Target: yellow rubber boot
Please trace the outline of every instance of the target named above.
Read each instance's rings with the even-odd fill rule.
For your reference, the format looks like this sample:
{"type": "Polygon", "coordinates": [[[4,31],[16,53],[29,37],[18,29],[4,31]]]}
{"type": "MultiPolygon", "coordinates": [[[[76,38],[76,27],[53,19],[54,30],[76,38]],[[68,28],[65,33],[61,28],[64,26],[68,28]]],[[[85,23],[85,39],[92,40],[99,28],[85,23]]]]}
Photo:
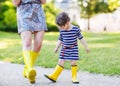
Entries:
{"type": "Polygon", "coordinates": [[[77,79],[77,65],[75,65],[71,67],[72,75],[72,82],[75,84],[79,84],[79,81],[77,79]]]}
{"type": "Polygon", "coordinates": [[[27,76],[28,80],[29,78],[30,83],[35,83],[36,72],[32,65],[30,64],[32,64],[31,57],[31,52],[28,50],[24,51],[23,50],[24,63],[25,63],[24,72],[24,76],[27,76]]]}
{"type": "Polygon", "coordinates": [[[35,62],[37,58],[39,53],[37,52],[31,51],[31,62],[32,60],[31,66],[33,67],[35,62]]]}
{"type": "Polygon", "coordinates": [[[27,71],[28,69],[27,65],[24,66],[23,75],[26,79],[27,77],[27,71]]]}
{"type": "Polygon", "coordinates": [[[56,82],[57,79],[59,75],[60,75],[64,68],[62,66],[58,65],[57,65],[53,73],[48,75],[44,74],[46,75],[44,76],[53,82],[56,82]]]}

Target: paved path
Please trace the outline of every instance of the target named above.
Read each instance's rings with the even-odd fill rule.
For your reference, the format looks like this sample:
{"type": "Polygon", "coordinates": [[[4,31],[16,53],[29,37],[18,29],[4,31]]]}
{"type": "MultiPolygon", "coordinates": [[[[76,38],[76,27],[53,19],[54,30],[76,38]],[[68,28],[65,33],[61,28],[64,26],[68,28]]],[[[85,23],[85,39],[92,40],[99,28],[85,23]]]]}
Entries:
{"type": "Polygon", "coordinates": [[[98,74],[93,74],[86,72],[78,72],[78,79],[80,80],[80,84],[76,85],[72,84],[71,81],[71,71],[69,70],[64,70],[56,83],[53,83],[44,77],[44,74],[47,73],[47,74],[52,72],[54,69],[47,68],[35,67],[37,69],[37,73],[36,82],[35,84],[30,84],[27,79],[23,78],[22,75],[23,65],[17,64],[6,63],[0,62],[0,86],[120,86],[120,77],[116,76],[105,76],[101,74],[97,75],[98,74]]]}

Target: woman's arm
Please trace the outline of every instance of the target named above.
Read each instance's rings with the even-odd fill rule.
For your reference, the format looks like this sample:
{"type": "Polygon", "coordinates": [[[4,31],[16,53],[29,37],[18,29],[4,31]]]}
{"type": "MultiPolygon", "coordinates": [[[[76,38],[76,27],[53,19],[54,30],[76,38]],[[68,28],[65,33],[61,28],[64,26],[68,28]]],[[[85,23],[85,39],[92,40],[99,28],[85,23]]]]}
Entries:
{"type": "Polygon", "coordinates": [[[57,43],[57,44],[54,50],[54,52],[57,52],[62,43],[59,39],[57,43]]]}
{"type": "Polygon", "coordinates": [[[12,0],[13,5],[16,7],[18,7],[20,4],[21,0],[12,0]]]}
{"type": "Polygon", "coordinates": [[[40,0],[41,2],[41,4],[45,4],[46,2],[46,0],[40,0]]]}

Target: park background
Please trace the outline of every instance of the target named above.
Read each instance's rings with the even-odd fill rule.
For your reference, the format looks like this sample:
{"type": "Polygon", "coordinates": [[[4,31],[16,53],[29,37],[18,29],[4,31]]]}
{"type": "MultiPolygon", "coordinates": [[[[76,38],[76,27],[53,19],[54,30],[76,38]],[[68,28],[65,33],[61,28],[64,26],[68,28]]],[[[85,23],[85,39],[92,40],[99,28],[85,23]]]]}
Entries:
{"type": "MultiPolygon", "coordinates": [[[[66,11],[69,13],[75,13],[76,15],[71,14],[72,23],[79,26],[82,31],[82,33],[85,38],[86,39],[91,50],[91,52],[87,54],[85,51],[84,47],[79,43],[79,53],[80,59],[78,62],[79,71],[86,71],[94,73],[98,73],[108,75],[120,75],[120,25],[117,24],[120,24],[120,1],[118,0],[48,0],[47,4],[43,6],[45,12],[47,25],[49,31],[45,33],[43,44],[39,57],[37,58],[36,65],[48,68],[54,68],[57,63],[59,55],[59,53],[54,53],[53,51],[57,41],[59,35],[58,30],[55,24],[55,18],[58,13],[62,11],[66,11]],[[80,18],[78,21],[78,14],[80,18]],[[97,20],[96,21],[96,16],[99,19],[97,20]],[[71,11],[71,7],[73,11],[71,11]],[[57,4],[59,3],[60,5],[57,4]],[[79,11],[74,11],[77,10],[79,11]]],[[[1,61],[15,63],[19,64],[23,64],[22,49],[21,41],[20,37],[17,33],[16,11],[16,9],[13,5],[11,1],[12,0],[0,0],[0,59],[1,61]]],[[[70,64],[68,61],[65,65],[65,69],[70,69],[70,64]]]]}

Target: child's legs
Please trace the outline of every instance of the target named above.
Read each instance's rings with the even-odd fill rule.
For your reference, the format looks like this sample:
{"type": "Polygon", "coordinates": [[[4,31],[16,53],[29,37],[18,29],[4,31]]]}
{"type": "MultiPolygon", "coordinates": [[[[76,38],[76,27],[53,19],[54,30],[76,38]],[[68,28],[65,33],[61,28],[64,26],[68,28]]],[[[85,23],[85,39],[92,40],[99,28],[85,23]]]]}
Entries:
{"type": "Polygon", "coordinates": [[[70,61],[71,65],[72,66],[77,65],[77,60],[72,60],[70,61]]]}
{"type": "Polygon", "coordinates": [[[59,59],[58,63],[60,66],[64,66],[65,60],[61,59],[59,59]]]}

